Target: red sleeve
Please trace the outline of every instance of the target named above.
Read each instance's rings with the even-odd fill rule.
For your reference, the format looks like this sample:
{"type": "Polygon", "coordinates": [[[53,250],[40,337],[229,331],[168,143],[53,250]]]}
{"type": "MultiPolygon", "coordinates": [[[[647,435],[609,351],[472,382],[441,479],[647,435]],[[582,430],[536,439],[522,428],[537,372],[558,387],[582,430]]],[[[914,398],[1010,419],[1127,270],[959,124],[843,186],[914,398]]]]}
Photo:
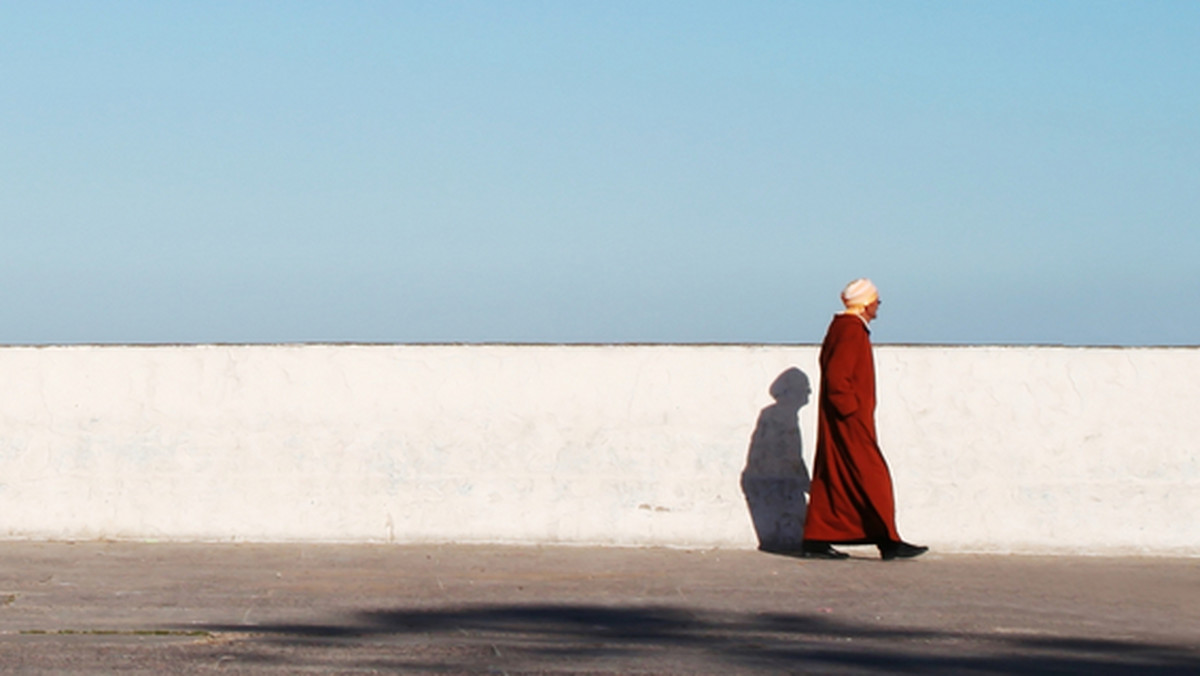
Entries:
{"type": "Polygon", "coordinates": [[[838,332],[829,343],[824,376],[826,395],[839,417],[847,417],[859,409],[859,401],[853,378],[856,364],[863,351],[863,340],[865,332],[848,327],[838,332]]]}

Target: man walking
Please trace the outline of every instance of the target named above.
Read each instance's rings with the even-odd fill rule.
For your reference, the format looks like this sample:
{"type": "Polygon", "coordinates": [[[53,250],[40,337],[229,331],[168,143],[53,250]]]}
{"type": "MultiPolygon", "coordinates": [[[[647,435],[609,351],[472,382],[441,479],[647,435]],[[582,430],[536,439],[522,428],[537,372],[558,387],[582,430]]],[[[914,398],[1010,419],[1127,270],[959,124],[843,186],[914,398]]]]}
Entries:
{"type": "Polygon", "coordinates": [[[833,548],[832,544],[875,544],[884,560],[916,557],[927,551],[927,547],[912,545],[901,540],[895,524],[893,487],[888,466],[878,445],[875,424],[875,376],[869,325],[876,318],[881,301],[873,283],[865,278],[852,281],[841,294],[846,310],[834,316],[822,346],[819,359],[821,367],[817,440],[809,502],[804,528],[803,555],[810,558],[843,559],[849,555],[833,548]]]}

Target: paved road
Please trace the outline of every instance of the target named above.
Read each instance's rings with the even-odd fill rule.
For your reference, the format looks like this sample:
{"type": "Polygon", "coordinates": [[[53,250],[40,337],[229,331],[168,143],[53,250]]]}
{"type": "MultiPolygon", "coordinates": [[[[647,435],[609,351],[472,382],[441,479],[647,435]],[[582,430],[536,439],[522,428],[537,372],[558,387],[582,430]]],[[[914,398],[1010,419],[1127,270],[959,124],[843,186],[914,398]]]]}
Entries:
{"type": "Polygon", "coordinates": [[[757,552],[565,547],[153,544],[0,542],[0,673],[250,674],[475,673],[515,674],[1048,673],[1200,674],[1200,559],[976,556],[930,554],[918,560],[882,563],[864,548],[847,562],[808,561],[757,552]]]}

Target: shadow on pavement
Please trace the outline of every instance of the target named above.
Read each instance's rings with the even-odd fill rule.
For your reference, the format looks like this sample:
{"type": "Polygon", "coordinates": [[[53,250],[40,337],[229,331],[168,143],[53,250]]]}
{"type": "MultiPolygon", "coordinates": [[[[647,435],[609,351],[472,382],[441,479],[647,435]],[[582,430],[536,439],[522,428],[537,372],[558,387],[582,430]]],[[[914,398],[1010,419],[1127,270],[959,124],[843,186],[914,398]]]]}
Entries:
{"type": "Polygon", "coordinates": [[[656,673],[774,673],[789,672],[858,673],[885,672],[995,674],[1021,673],[1155,674],[1200,673],[1200,654],[1194,646],[1174,646],[1068,636],[1028,635],[898,628],[847,622],[825,615],[720,613],[664,606],[642,607],[587,605],[484,605],[453,608],[397,609],[362,612],[339,624],[208,625],[199,628],[235,638],[240,660],[278,665],[327,663],[343,667],[444,671],[507,670],[551,672],[559,668],[590,669],[619,674],[623,665],[656,673]]]}

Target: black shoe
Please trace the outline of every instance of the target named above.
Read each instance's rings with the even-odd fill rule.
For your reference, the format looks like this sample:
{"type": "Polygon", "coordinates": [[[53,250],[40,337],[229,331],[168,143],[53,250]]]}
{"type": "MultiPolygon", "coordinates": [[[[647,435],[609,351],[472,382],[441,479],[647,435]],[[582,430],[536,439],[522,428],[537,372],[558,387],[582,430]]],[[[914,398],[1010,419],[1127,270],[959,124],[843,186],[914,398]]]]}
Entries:
{"type": "Polygon", "coordinates": [[[806,541],[802,544],[801,555],[802,558],[822,559],[831,560],[840,560],[849,558],[849,554],[836,550],[828,542],[820,542],[806,541]]]}
{"type": "Polygon", "coordinates": [[[899,558],[913,558],[921,555],[928,551],[928,547],[914,545],[901,541],[895,541],[878,545],[882,560],[887,561],[893,560],[899,558]]]}

